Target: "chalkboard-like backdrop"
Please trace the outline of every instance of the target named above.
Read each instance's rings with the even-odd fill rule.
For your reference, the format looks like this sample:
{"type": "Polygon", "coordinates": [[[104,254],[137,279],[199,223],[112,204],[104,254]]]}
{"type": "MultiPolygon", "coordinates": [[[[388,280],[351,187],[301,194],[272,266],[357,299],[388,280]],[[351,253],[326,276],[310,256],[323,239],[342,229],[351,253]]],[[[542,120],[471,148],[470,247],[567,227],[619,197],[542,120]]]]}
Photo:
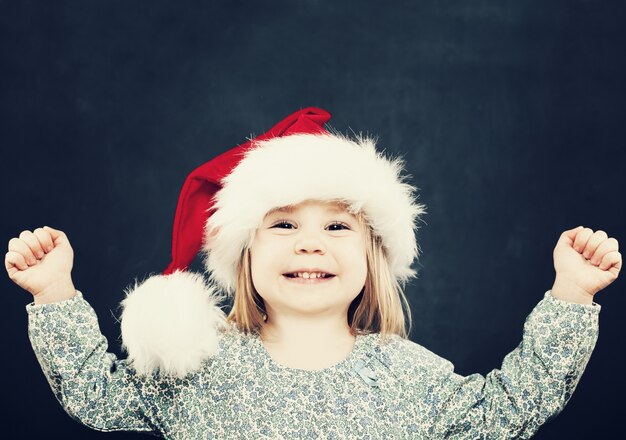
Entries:
{"type": "MultiPolygon", "coordinates": [[[[419,279],[406,287],[415,319],[411,338],[454,363],[459,374],[489,373],[520,340],[524,318],[553,283],[552,250],[561,232],[582,224],[624,240],[625,135],[625,4],[612,1],[279,1],[247,2],[231,0],[222,2],[110,1],[0,1],[0,169],[3,203],[0,227],[5,243],[23,230],[48,225],[65,231],[75,249],[74,281],[96,310],[110,350],[121,356],[117,305],[134,278],[161,271],[169,261],[171,228],[179,190],[189,170],[263,130],[301,106],[318,106],[333,112],[332,124],[337,130],[374,133],[389,152],[403,154],[428,212],[418,237],[422,248],[419,279]]],[[[141,433],[97,433],[71,420],[54,398],[28,343],[24,305],[32,299],[5,276],[2,281],[4,296],[2,375],[5,384],[3,430],[12,438],[137,438],[141,433]]],[[[602,306],[599,341],[573,398],[562,413],[538,432],[536,439],[607,438],[622,426],[623,366],[623,281],[619,280],[594,298],[602,306]]],[[[197,260],[191,270],[202,270],[197,260]]]]}

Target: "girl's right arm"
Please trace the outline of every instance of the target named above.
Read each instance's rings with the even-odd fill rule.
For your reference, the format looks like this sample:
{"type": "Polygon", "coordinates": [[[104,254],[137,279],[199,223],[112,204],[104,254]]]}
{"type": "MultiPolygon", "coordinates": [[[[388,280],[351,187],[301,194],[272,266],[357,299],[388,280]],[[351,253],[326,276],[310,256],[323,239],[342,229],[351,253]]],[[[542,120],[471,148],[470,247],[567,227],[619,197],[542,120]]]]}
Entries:
{"type": "Polygon", "coordinates": [[[436,397],[432,410],[430,438],[447,439],[506,438],[525,439],[533,437],[542,425],[553,419],[561,413],[571,398],[588,363],[598,338],[600,305],[595,303],[590,305],[564,301],[553,296],[548,290],[526,319],[521,343],[504,357],[501,368],[492,370],[484,376],[477,373],[465,376],[456,373],[451,362],[437,356],[432,356],[440,367],[433,370],[433,393],[436,397]]]}
{"type": "Polygon", "coordinates": [[[47,227],[33,231],[23,231],[18,238],[12,238],[9,242],[9,250],[5,258],[5,266],[10,279],[33,295],[34,302],[27,305],[29,338],[36,356],[55,396],[63,408],[75,420],[98,431],[140,431],[155,435],[162,435],[167,431],[161,421],[157,409],[161,399],[167,398],[167,385],[149,377],[138,376],[126,360],[118,360],[115,354],[107,352],[108,342],[100,331],[96,314],[80,291],[75,290],[71,278],[73,251],[64,232],[47,227]]]}

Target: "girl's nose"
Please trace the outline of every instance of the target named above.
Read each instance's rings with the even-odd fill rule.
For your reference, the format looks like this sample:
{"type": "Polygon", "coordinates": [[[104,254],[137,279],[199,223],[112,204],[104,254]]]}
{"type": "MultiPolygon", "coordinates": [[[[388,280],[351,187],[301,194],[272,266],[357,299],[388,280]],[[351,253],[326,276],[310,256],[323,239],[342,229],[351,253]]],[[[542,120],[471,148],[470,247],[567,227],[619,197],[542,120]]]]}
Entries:
{"type": "Polygon", "coordinates": [[[325,252],[321,247],[313,246],[308,246],[306,247],[298,247],[296,252],[299,253],[317,253],[324,254],[325,252]]]}
{"type": "Polygon", "coordinates": [[[306,236],[302,236],[297,240],[295,244],[295,248],[297,253],[325,253],[325,247],[320,237],[313,234],[309,234],[306,236]]]}

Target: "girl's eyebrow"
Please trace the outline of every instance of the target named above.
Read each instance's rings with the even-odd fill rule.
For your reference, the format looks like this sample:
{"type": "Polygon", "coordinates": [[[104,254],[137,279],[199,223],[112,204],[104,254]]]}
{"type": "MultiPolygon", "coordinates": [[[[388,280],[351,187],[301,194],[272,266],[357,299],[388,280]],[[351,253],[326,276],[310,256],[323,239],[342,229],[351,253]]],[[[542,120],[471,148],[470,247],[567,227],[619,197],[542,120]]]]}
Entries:
{"type": "Polygon", "coordinates": [[[291,213],[296,209],[294,208],[288,207],[285,207],[281,208],[276,208],[271,210],[268,214],[269,215],[277,213],[291,213]]]}

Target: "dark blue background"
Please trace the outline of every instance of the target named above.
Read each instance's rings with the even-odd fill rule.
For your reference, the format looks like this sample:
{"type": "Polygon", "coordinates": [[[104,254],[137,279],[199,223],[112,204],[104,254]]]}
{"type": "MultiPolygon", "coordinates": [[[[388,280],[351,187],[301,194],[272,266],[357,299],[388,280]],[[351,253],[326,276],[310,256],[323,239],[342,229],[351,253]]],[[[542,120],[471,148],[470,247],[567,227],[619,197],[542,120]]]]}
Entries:
{"type": "MultiPolygon", "coordinates": [[[[419,278],[406,287],[415,319],[411,338],[454,363],[459,374],[488,373],[520,342],[524,320],[554,280],[552,251],[562,231],[581,225],[602,231],[624,243],[625,125],[625,3],[611,1],[351,1],[230,1],[216,2],[116,1],[0,1],[0,133],[3,210],[0,233],[5,243],[24,230],[48,225],[65,231],[75,251],[73,280],[97,312],[111,351],[121,356],[116,307],[135,278],[162,271],[168,265],[173,217],[183,180],[194,167],[262,132],[293,111],[313,104],[333,113],[332,126],[344,132],[365,132],[377,135],[381,149],[406,157],[408,170],[428,209],[417,238],[423,253],[418,266],[419,278]]],[[[2,429],[19,438],[78,436],[89,439],[106,436],[72,421],[55,399],[29,345],[25,308],[32,297],[5,277],[1,286],[7,301],[2,322],[5,419],[2,429]]],[[[619,279],[594,298],[602,306],[599,341],[577,389],[563,413],[540,429],[536,438],[606,438],[613,429],[623,430],[624,362],[623,339],[624,281],[619,279]]],[[[141,436],[137,433],[111,433],[106,439],[141,436]]],[[[191,268],[201,270],[199,258],[191,268]]]]}

